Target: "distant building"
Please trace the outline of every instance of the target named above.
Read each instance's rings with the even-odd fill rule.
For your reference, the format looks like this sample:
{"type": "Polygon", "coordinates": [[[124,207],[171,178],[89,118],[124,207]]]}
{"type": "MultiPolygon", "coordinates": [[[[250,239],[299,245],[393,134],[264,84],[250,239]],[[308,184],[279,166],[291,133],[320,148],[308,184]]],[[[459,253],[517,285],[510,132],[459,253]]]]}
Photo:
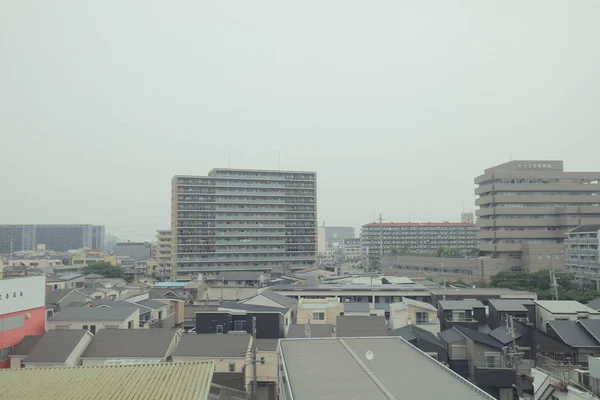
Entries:
{"type": "Polygon", "coordinates": [[[368,255],[371,263],[379,263],[380,255],[395,254],[430,255],[435,253],[440,248],[448,248],[455,249],[460,257],[475,254],[477,245],[476,232],[476,226],[472,223],[453,222],[431,223],[370,223],[362,226],[361,243],[364,253],[368,255]]]}
{"type": "Polygon", "coordinates": [[[573,273],[579,282],[592,284],[600,292],[600,224],[594,225],[583,225],[571,230],[567,233],[566,248],[566,263],[571,273],[573,273]]]}
{"type": "Polygon", "coordinates": [[[356,237],[355,232],[355,228],[351,227],[325,227],[325,238],[329,249],[342,245],[345,239],[351,239],[356,237]]]}
{"type": "Polygon", "coordinates": [[[564,268],[564,242],[566,233],[580,225],[600,223],[600,172],[564,172],[562,161],[548,160],[523,161],[515,160],[486,169],[483,174],[475,178],[477,200],[476,205],[480,207],[476,212],[480,255],[500,259],[504,266],[503,270],[528,271],[555,268],[564,268]]]}
{"type": "Polygon", "coordinates": [[[466,223],[474,223],[475,221],[474,217],[474,213],[470,212],[465,213],[464,211],[462,214],[461,212],[461,222],[466,223]]]}
{"type": "Polygon", "coordinates": [[[361,243],[359,238],[352,238],[348,239],[344,239],[342,247],[342,253],[345,261],[352,262],[356,262],[361,260],[362,253],[361,248],[361,243]]]}
{"type": "Polygon", "coordinates": [[[156,242],[153,248],[155,267],[151,273],[155,276],[162,279],[171,278],[172,274],[172,244],[171,246],[172,239],[171,230],[157,230],[156,242]]]}
{"type": "Polygon", "coordinates": [[[93,225],[0,225],[0,254],[8,254],[11,252],[38,250],[38,246],[43,245],[47,251],[65,252],[69,250],[74,250],[84,248],[99,250],[104,250],[105,246],[105,227],[93,225]]]}
{"type": "Polygon", "coordinates": [[[147,242],[123,242],[115,244],[115,255],[118,257],[128,257],[134,260],[149,260],[152,256],[152,245],[147,242]]]}
{"type": "Polygon", "coordinates": [[[293,270],[314,267],[316,260],[316,173],[312,172],[214,169],[206,176],[175,176],[172,180],[172,242],[173,258],[172,267],[176,276],[185,279],[201,273],[240,270],[253,270],[266,271],[283,267],[293,270]]]}

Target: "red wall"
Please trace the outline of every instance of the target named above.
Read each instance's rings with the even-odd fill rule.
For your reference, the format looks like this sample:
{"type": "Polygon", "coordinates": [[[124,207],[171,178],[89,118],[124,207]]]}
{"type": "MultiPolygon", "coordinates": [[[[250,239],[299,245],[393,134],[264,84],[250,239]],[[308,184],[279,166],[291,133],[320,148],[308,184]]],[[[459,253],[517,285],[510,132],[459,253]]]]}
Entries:
{"type": "MultiPolygon", "coordinates": [[[[0,332],[0,349],[17,345],[26,336],[37,336],[45,334],[46,314],[46,307],[40,307],[38,308],[7,314],[0,316],[0,319],[13,316],[24,315],[28,313],[30,314],[30,318],[25,317],[23,327],[4,332],[0,332]]],[[[10,360],[0,361],[0,368],[10,368],[10,360]]]]}

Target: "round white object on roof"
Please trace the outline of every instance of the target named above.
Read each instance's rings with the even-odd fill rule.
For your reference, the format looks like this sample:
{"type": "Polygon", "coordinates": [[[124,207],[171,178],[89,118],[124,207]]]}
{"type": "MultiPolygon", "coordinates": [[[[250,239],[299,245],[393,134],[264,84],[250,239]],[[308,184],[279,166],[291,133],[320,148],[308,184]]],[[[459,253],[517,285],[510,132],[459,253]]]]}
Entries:
{"type": "Polygon", "coordinates": [[[374,358],[374,353],[371,351],[367,351],[365,356],[368,361],[372,361],[374,358]]]}

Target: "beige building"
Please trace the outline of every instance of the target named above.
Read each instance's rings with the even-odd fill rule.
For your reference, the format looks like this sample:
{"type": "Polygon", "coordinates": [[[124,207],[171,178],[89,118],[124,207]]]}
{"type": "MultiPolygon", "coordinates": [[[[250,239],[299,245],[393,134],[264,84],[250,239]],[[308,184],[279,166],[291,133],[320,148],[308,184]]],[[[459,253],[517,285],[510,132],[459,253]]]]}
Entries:
{"type": "Polygon", "coordinates": [[[157,278],[162,279],[171,278],[172,274],[171,261],[172,256],[171,249],[171,243],[172,239],[171,230],[157,230],[156,243],[153,247],[153,259],[148,261],[149,270],[148,271],[149,275],[153,275],[157,278]]]}
{"type": "Polygon", "coordinates": [[[132,307],[67,307],[52,316],[47,322],[47,330],[58,329],[81,330],[81,329],[88,330],[95,334],[98,330],[107,328],[118,329],[138,329],[140,325],[140,312],[138,307],[132,305],[132,307]]]}
{"type": "Polygon", "coordinates": [[[418,301],[407,298],[403,298],[402,302],[394,303],[390,304],[389,309],[390,316],[389,323],[390,329],[397,329],[409,325],[415,325],[423,329],[433,333],[440,333],[440,325],[437,314],[437,308],[428,303],[418,301]]]}
{"type": "Polygon", "coordinates": [[[570,230],[582,224],[600,223],[600,172],[564,172],[562,161],[537,160],[526,161],[516,160],[486,169],[483,174],[475,178],[477,200],[476,205],[480,207],[476,212],[477,218],[479,249],[481,255],[501,260],[504,269],[517,271],[524,270],[531,271],[550,268],[564,268],[564,246],[565,234],[570,230]]]}
{"type": "Polygon", "coordinates": [[[328,324],[335,325],[337,317],[339,316],[342,310],[342,306],[337,299],[333,298],[317,299],[303,299],[298,302],[297,320],[297,324],[306,324],[306,322],[310,320],[310,324],[328,324]]]}

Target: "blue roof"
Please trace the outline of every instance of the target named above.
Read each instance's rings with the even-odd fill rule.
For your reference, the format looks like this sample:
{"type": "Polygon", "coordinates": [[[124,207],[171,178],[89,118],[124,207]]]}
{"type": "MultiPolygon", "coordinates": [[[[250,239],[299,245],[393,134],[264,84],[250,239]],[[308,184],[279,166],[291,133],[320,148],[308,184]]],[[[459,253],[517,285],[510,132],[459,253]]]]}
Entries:
{"type": "Polygon", "coordinates": [[[154,284],[153,287],[184,287],[188,284],[185,282],[158,282],[154,284]]]}

